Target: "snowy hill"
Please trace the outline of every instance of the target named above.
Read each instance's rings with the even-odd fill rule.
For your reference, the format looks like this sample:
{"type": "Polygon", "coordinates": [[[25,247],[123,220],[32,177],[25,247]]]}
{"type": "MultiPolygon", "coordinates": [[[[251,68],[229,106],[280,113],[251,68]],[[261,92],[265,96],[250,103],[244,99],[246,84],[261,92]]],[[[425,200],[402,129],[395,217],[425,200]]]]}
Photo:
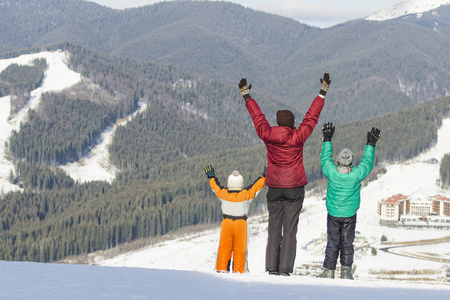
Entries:
{"type": "Polygon", "coordinates": [[[423,13],[437,8],[442,5],[446,5],[450,4],[450,0],[405,0],[390,6],[375,13],[365,18],[367,20],[377,21],[381,21],[393,19],[412,14],[416,14],[418,18],[423,13]]]}

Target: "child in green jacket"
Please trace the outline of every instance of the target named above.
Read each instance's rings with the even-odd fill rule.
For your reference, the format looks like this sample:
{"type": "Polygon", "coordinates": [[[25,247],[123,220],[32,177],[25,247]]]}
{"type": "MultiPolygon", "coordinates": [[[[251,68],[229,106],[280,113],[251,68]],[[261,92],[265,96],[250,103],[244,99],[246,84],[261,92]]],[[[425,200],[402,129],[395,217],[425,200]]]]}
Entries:
{"type": "Polygon", "coordinates": [[[318,277],[325,278],[334,278],[334,274],[339,254],[340,254],[341,274],[341,279],[353,279],[352,272],[352,268],[354,253],[353,243],[355,238],[356,218],[356,213],[360,206],[360,200],[361,181],[367,177],[373,168],[373,161],[375,154],[375,147],[376,143],[380,137],[380,130],[376,128],[367,133],[367,142],[363,156],[358,166],[354,167],[354,159],[353,154],[350,149],[346,148],[341,151],[338,156],[335,164],[332,158],[333,149],[331,141],[335,128],[331,122],[327,122],[322,125],[323,139],[323,145],[321,155],[321,165],[323,173],[328,180],[327,193],[326,197],[327,217],[327,234],[328,238],[323,266],[326,270],[318,277]]]}

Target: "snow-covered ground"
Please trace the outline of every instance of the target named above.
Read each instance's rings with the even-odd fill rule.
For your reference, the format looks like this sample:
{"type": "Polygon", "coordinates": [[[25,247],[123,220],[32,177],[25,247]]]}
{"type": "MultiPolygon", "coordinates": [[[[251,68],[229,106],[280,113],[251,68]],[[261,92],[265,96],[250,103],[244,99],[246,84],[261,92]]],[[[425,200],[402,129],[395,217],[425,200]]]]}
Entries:
{"type": "Polygon", "coordinates": [[[435,9],[442,5],[450,4],[450,0],[404,0],[392,5],[373,14],[367,17],[366,16],[366,20],[377,21],[383,21],[396,18],[401,17],[406,15],[415,14],[420,18],[422,13],[435,9]]]}
{"type": "Polygon", "coordinates": [[[25,263],[21,262],[0,262],[0,300],[78,300],[82,300],[167,299],[197,300],[202,299],[256,299],[260,300],[287,299],[349,299],[356,300],[381,299],[385,300],[398,299],[420,300],[425,299],[446,299],[450,292],[450,288],[446,286],[403,283],[358,281],[319,279],[308,277],[276,277],[263,274],[217,274],[211,271],[205,272],[138,268],[85,266],[77,265],[25,263]]]}
{"type": "Polygon", "coordinates": [[[67,88],[77,83],[81,80],[81,75],[67,68],[68,54],[60,51],[53,52],[42,52],[34,54],[21,55],[15,58],[0,60],[0,73],[11,64],[26,65],[31,65],[33,61],[38,58],[46,58],[48,66],[45,72],[43,81],[41,86],[31,92],[31,96],[28,104],[8,120],[10,113],[10,96],[0,98],[0,192],[5,192],[20,190],[18,186],[14,185],[9,182],[9,177],[13,167],[12,163],[7,159],[5,151],[5,143],[9,138],[13,130],[19,131],[20,127],[20,123],[26,121],[27,114],[30,109],[34,110],[38,107],[41,100],[42,93],[49,92],[57,92],[67,88]]]}

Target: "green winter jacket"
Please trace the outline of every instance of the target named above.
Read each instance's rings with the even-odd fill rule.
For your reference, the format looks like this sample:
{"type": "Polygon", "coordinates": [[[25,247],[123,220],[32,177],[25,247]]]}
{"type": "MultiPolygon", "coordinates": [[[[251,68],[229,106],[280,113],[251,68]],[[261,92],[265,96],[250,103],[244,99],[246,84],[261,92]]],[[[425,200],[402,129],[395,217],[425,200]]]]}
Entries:
{"type": "Polygon", "coordinates": [[[369,175],[373,167],[373,161],[375,153],[375,147],[370,145],[366,145],[363,157],[359,165],[355,167],[353,167],[351,172],[346,174],[339,173],[335,164],[332,158],[332,141],[323,143],[321,155],[321,162],[322,170],[328,181],[326,200],[327,212],[334,217],[350,217],[355,215],[360,206],[360,199],[361,181],[369,175]]]}

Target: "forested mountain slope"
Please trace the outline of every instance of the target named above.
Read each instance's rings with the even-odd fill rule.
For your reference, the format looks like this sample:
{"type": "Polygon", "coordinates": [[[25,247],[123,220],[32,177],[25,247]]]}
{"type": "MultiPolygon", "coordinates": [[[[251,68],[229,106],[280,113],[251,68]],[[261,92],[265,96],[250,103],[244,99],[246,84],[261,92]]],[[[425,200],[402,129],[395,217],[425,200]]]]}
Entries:
{"type": "Polygon", "coordinates": [[[262,92],[261,101],[267,96],[272,96],[295,105],[301,111],[306,111],[317,90],[317,82],[324,72],[330,72],[332,79],[332,90],[328,97],[330,105],[322,114],[327,118],[333,118],[338,124],[381,115],[448,95],[450,59],[450,41],[449,30],[450,10],[448,5],[422,14],[420,18],[412,17],[381,21],[356,20],[326,29],[310,27],[290,19],[256,11],[234,4],[225,2],[191,1],[170,1],[123,11],[110,9],[89,2],[69,0],[18,0],[14,1],[0,0],[0,38],[3,51],[15,50],[64,41],[74,42],[107,54],[173,65],[185,70],[232,85],[244,77],[254,84],[254,90],[262,92]]]}

